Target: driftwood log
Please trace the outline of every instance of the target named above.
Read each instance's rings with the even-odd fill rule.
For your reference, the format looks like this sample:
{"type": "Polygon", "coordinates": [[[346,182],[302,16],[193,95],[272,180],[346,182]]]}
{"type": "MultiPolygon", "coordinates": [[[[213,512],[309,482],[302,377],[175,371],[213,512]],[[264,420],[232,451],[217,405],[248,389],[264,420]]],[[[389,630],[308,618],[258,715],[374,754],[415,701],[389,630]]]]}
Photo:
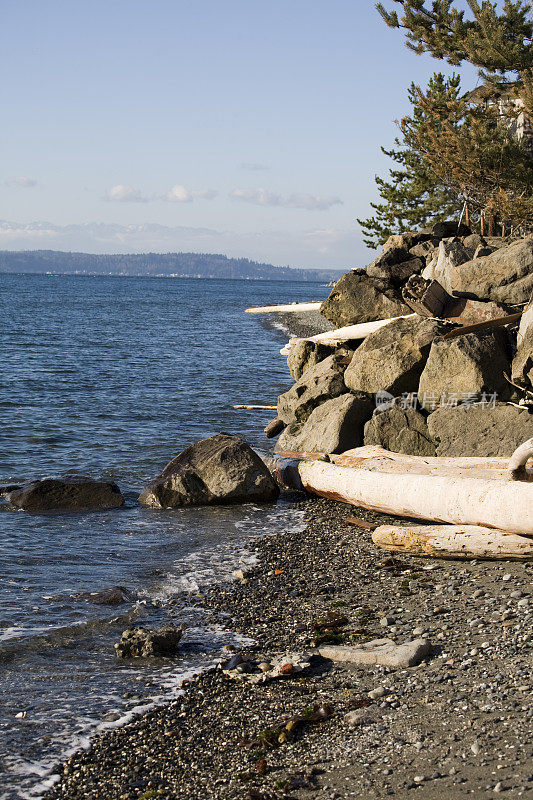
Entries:
{"type": "Polygon", "coordinates": [[[273,405],[249,404],[238,404],[233,406],[234,409],[241,410],[276,410],[277,406],[273,405]]]}
{"type": "Polygon", "coordinates": [[[412,314],[405,317],[397,317],[381,320],[377,320],[343,327],[305,338],[292,338],[284,348],[280,351],[282,355],[288,355],[293,346],[298,342],[303,341],[308,341],[335,347],[348,341],[360,340],[365,338],[396,319],[405,318],[416,318],[417,314],[412,314]]]}
{"type": "Polygon", "coordinates": [[[296,303],[281,305],[276,305],[261,307],[253,307],[245,309],[245,313],[279,313],[311,311],[319,311],[322,302],[308,302],[306,303],[296,303]]]}
{"type": "Polygon", "coordinates": [[[412,555],[428,556],[455,559],[533,560],[533,539],[526,537],[485,527],[461,525],[391,526],[379,526],[371,536],[375,544],[389,551],[408,553],[412,555]]]}
{"type": "Polygon", "coordinates": [[[264,432],[267,438],[273,438],[282,432],[286,428],[286,423],[278,417],[276,417],[264,428],[264,432]]]}

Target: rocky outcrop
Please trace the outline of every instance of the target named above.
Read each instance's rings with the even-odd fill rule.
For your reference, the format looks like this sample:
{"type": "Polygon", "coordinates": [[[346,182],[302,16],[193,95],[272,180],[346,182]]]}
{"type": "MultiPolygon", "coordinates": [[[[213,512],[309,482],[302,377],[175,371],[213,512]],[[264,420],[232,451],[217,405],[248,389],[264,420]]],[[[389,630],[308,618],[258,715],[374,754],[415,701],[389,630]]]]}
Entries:
{"type": "Polygon", "coordinates": [[[360,446],[363,442],[363,434],[365,422],[370,419],[374,408],[374,403],[371,397],[365,394],[354,395],[348,393],[322,403],[315,409],[304,424],[294,423],[287,427],[278,440],[275,448],[277,452],[286,451],[340,453],[352,448],[360,446]]]}
{"type": "Polygon", "coordinates": [[[307,370],[314,367],[334,352],[334,348],[307,339],[303,339],[294,343],[289,352],[287,359],[289,370],[292,378],[297,381],[302,377],[307,370]]]}
{"type": "Polygon", "coordinates": [[[124,498],[116,484],[110,481],[98,481],[87,477],[77,476],[67,476],[65,477],[51,477],[27,483],[7,494],[7,500],[15,507],[34,512],[63,511],[76,512],[88,510],[108,509],[121,507],[124,503],[124,498]]]}
{"type": "Polygon", "coordinates": [[[117,657],[125,659],[134,658],[163,657],[168,657],[176,655],[178,651],[178,646],[182,636],[182,628],[168,626],[155,631],[142,628],[130,629],[124,631],[119,642],[114,645],[117,657]]]}
{"type": "Polygon", "coordinates": [[[526,410],[504,403],[493,405],[480,403],[472,406],[463,405],[453,408],[439,408],[429,415],[427,423],[430,435],[436,444],[436,452],[438,456],[452,456],[509,457],[519,445],[533,436],[533,415],[526,410]]]}
{"type": "Polygon", "coordinates": [[[451,291],[465,294],[481,300],[490,300],[506,304],[518,304],[528,302],[533,291],[533,237],[528,237],[501,248],[492,254],[448,267],[443,278],[446,282],[445,288],[451,291]]]}
{"type": "Polygon", "coordinates": [[[160,475],[144,489],[139,498],[140,504],[154,508],[171,508],[185,506],[227,504],[250,502],[267,502],[276,500],[279,492],[276,482],[259,456],[239,437],[222,433],[200,441],[185,450],[168,464],[160,475]]]}
{"type": "Polygon", "coordinates": [[[521,320],[517,337],[517,348],[516,355],[512,364],[512,380],[516,383],[530,390],[533,389],[533,303],[530,303],[523,313],[521,320]]]}
{"type": "Polygon", "coordinates": [[[325,302],[321,306],[320,313],[337,327],[345,326],[380,319],[386,319],[411,313],[409,307],[404,304],[399,294],[391,292],[387,293],[380,291],[373,279],[363,271],[352,271],[342,276],[325,302]]]}
{"type": "Polygon", "coordinates": [[[344,378],[347,387],[352,390],[371,392],[386,391],[397,397],[405,392],[416,392],[421,374],[425,365],[433,339],[443,330],[441,324],[436,320],[419,317],[414,319],[399,319],[391,322],[366,338],[354,355],[350,364],[346,370],[344,378]]]}
{"type": "Polygon", "coordinates": [[[420,404],[428,410],[434,410],[438,404],[456,404],[465,400],[479,400],[483,394],[497,394],[499,400],[507,399],[510,394],[509,385],[503,375],[511,370],[506,345],[506,334],[502,330],[488,331],[466,334],[449,340],[441,339],[432,344],[427,363],[420,377],[418,396],[420,404]]]}
{"type": "Polygon", "coordinates": [[[277,405],[278,417],[288,425],[296,422],[301,423],[305,422],[315,408],[327,400],[338,396],[347,392],[344,380],[344,373],[346,368],[345,359],[342,355],[333,354],[313,367],[307,370],[300,380],[293,385],[290,390],[279,396],[277,405]]]}
{"type": "Polygon", "coordinates": [[[379,445],[389,451],[414,455],[426,456],[435,456],[435,445],[430,436],[426,420],[423,414],[411,407],[402,408],[400,404],[396,403],[391,407],[386,409],[376,409],[371,419],[366,423],[364,431],[364,445],[379,445]]]}

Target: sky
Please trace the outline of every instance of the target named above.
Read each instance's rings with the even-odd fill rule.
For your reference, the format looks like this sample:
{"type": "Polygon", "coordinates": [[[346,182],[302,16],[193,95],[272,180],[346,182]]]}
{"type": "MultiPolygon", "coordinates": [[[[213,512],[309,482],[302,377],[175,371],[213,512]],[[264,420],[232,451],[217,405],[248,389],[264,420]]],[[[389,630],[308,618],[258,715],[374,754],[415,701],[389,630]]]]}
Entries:
{"type": "MultiPolygon", "coordinates": [[[[380,145],[390,146],[396,134],[395,121],[408,111],[407,88],[412,80],[424,85],[435,70],[451,71],[428,56],[418,57],[405,47],[402,33],[387,28],[372,3],[365,0],[224,0],[111,0],[3,0],[0,36],[2,126],[0,130],[0,249],[75,249],[86,252],[213,252],[295,267],[345,268],[364,265],[371,259],[356,219],[371,215],[370,202],[378,199],[373,176],[386,175],[389,161],[380,151],[380,145]]],[[[476,83],[474,73],[466,73],[471,86],[476,83]]]]}

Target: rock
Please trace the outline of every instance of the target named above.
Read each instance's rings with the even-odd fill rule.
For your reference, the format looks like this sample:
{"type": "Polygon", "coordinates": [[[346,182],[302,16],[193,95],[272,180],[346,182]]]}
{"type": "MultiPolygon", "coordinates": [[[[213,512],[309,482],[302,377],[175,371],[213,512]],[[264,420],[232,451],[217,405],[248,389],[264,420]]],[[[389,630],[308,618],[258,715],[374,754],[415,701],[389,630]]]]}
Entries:
{"type": "Polygon", "coordinates": [[[159,508],[214,504],[227,504],[247,502],[266,502],[276,500],[279,492],[276,482],[259,456],[239,437],[222,433],[198,442],[185,450],[168,464],[163,471],[140,495],[139,501],[142,505],[159,508]]]}
{"type": "Polygon", "coordinates": [[[440,240],[436,238],[432,238],[419,243],[409,249],[409,252],[412,256],[426,259],[437,248],[439,244],[440,240]]]}
{"type": "Polygon", "coordinates": [[[383,253],[393,249],[398,249],[409,250],[420,243],[425,241],[430,238],[430,233],[419,231],[408,231],[400,234],[392,235],[389,237],[383,246],[383,253]]]}
{"type": "Polygon", "coordinates": [[[433,340],[443,329],[440,323],[435,320],[418,317],[393,321],[367,337],[355,353],[343,379],[350,390],[374,393],[383,390],[397,396],[405,392],[415,392],[433,340]]]}
{"type": "Polygon", "coordinates": [[[471,253],[467,250],[459,239],[440,241],[437,259],[433,272],[433,278],[440,283],[445,290],[451,295],[453,288],[451,274],[453,268],[471,260],[471,253]]]}
{"type": "Polygon", "coordinates": [[[475,259],[486,256],[490,255],[495,252],[495,248],[492,248],[488,246],[484,246],[480,245],[475,250],[473,255],[473,259],[475,259]]]}
{"type": "Polygon", "coordinates": [[[486,247],[487,245],[486,240],[480,234],[474,233],[463,238],[463,244],[466,249],[476,251],[478,247],[486,247]]]}
{"type": "Polygon", "coordinates": [[[463,298],[454,298],[445,308],[445,314],[446,318],[464,325],[475,324],[479,322],[487,321],[507,315],[510,311],[503,305],[488,301],[479,301],[463,298]]]}
{"type": "Polygon", "coordinates": [[[389,451],[415,455],[435,456],[435,445],[431,439],[425,417],[414,408],[410,407],[403,408],[399,403],[395,403],[391,408],[382,410],[376,409],[371,420],[366,423],[364,430],[364,445],[379,445],[389,451]]]}
{"type": "Polygon", "coordinates": [[[379,288],[385,291],[391,288],[399,288],[412,276],[419,273],[424,269],[425,263],[421,258],[410,258],[399,263],[394,263],[390,265],[385,263],[389,254],[398,252],[393,249],[367,267],[367,274],[371,276],[375,281],[379,288]]]}
{"type": "Polygon", "coordinates": [[[511,370],[506,350],[506,333],[500,329],[465,334],[449,340],[440,339],[432,344],[427,363],[421,375],[418,394],[420,404],[429,411],[434,410],[437,405],[451,404],[456,405],[463,401],[473,402],[482,399],[482,395],[492,395],[496,393],[499,399],[506,399],[510,396],[509,385],[503,375],[511,370]]]}
{"type": "Polygon", "coordinates": [[[450,237],[467,236],[471,235],[471,229],[467,226],[463,224],[459,225],[457,221],[444,221],[435,223],[432,228],[432,235],[441,239],[450,237]]]}
{"type": "Polygon", "coordinates": [[[450,267],[447,271],[447,277],[451,291],[462,293],[474,298],[510,304],[528,303],[533,289],[533,237],[528,237],[501,248],[490,255],[485,256],[450,267]]]}
{"type": "Polygon", "coordinates": [[[77,598],[83,600],[100,605],[109,605],[113,606],[128,602],[133,600],[133,596],[123,587],[119,586],[114,586],[97,592],[87,592],[79,594],[77,598]]]}
{"type": "Polygon", "coordinates": [[[529,389],[533,388],[533,301],[524,311],[521,319],[517,339],[517,352],[512,364],[512,380],[517,383],[529,389]]]}
{"type": "Polygon", "coordinates": [[[41,512],[46,511],[80,511],[96,509],[104,509],[121,507],[125,501],[117,485],[111,481],[98,481],[84,476],[67,476],[63,477],[51,477],[27,483],[7,494],[8,501],[16,507],[29,511],[41,512]]]}
{"type": "Polygon", "coordinates": [[[288,425],[295,422],[302,423],[309,417],[312,411],[325,401],[346,393],[346,387],[344,381],[344,374],[346,367],[343,356],[337,354],[333,354],[305,372],[298,382],[293,385],[290,390],[279,396],[277,405],[278,417],[288,425]]]}
{"type": "Polygon", "coordinates": [[[287,358],[288,367],[292,378],[297,381],[302,377],[307,370],[315,366],[334,352],[334,348],[305,339],[296,342],[292,347],[287,358]]]}
{"type": "Polygon", "coordinates": [[[436,452],[438,456],[451,456],[510,457],[516,448],[526,440],[533,437],[533,416],[525,409],[520,409],[504,403],[498,403],[493,409],[480,404],[471,406],[465,405],[454,408],[439,408],[429,416],[427,422],[430,435],[436,444],[436,452]]]}
{"type": "Polygon", "coordinates": [[[364,665],[378,665],[396,667],[406,667],[418,665],[428,654],[430,650],[430,642],[425,639],[417,639],[398,645],[389,639],[377,639],[363,644],[358,647],[329,645],[319,648],[319,652],[322,657],[338,662],[347,662],[364,665]]]}
{"type": "Polygon", "coordinates": [[[375,706],[369,706],[369,707],[357,709],[349,712],[344,716],[344,722],[352,727],[359,727],[378,722],[382,716],[382,711],[375,706]]]}
{"type": "Polygon", "coordinates": [[[374,409],[372,397],[361,393],[356,395],[347,393],[323,403],[315,409],[304,423],[294,423],[286,428],[276,443],[276,451],[296,451],[338,453],[359,446],[363,443],[364,425],[370,418],[374,409]]]}
{"type": "Polygon", "coordinates": [[[119,642],[114,645],[117,657],[122,658],[157,657],[176,655],[178,645],[182,636],[182,628],[168,626],[155,631],[142,628],[130,629],[124,631],[119,642]]]}
{"type": "Polygon", "coordinates": [[[385,293],[379,290],[374,280],[363,271],[352,271],[342,276],[320,309],[320,313],[337,327],[339,327],[381,319],[386,319],[408,314],[410,310],[402,301],[400,295],[394,292],[385,293]]]}

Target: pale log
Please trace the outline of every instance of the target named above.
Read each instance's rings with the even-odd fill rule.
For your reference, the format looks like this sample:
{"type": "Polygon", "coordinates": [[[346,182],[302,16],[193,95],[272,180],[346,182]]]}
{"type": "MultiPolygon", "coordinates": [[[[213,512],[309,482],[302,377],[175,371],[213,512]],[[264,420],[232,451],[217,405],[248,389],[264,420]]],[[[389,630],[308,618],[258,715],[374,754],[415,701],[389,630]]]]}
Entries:
{"type": "Polygon", "coordinates": [[[523,443],[513,454],[508,465],[509,476],[511,480],[531,480],[531,476],[526,467],[527,461],[533,457],[533,438],[523,443]]]}
{"type": "Polygon", "coordinates": [[[335,347],[347,341],[364,339],[370,334],[375,332],[396,319],[405,318],[416,318],[417,314],[413,314],[403,317],[398,317],[374,321],[347,326],[312,336],[303,338],[292,338],[285,347],[280,351],[282,355],[287,355],[296,343],[302,341],[307,341],[335,347]]]}
{"type": "Polygon", "coordinates": [[[396,526],[379,526],[372,535],[373,542],[386,550],[418,556],[424,556],[457,559],[533,560],[533,540],[516,534],[479,526],[458,525],[396,526]]]}
{"type": "Polygon", "coordinates": [[[245,313],[279,313],[296,312],[319,311],[322,304],[321,302],[308,302],[306,303],[296,303],[258,307],[253,307],[245,309],[245,313]]]}
{"type": "Polygon", "coordinates": [[[263,405],[243,404],[238,405],[234,405],[233,408],[239,410],[277,410],[277,406],[273,405],[263,405]]]}

